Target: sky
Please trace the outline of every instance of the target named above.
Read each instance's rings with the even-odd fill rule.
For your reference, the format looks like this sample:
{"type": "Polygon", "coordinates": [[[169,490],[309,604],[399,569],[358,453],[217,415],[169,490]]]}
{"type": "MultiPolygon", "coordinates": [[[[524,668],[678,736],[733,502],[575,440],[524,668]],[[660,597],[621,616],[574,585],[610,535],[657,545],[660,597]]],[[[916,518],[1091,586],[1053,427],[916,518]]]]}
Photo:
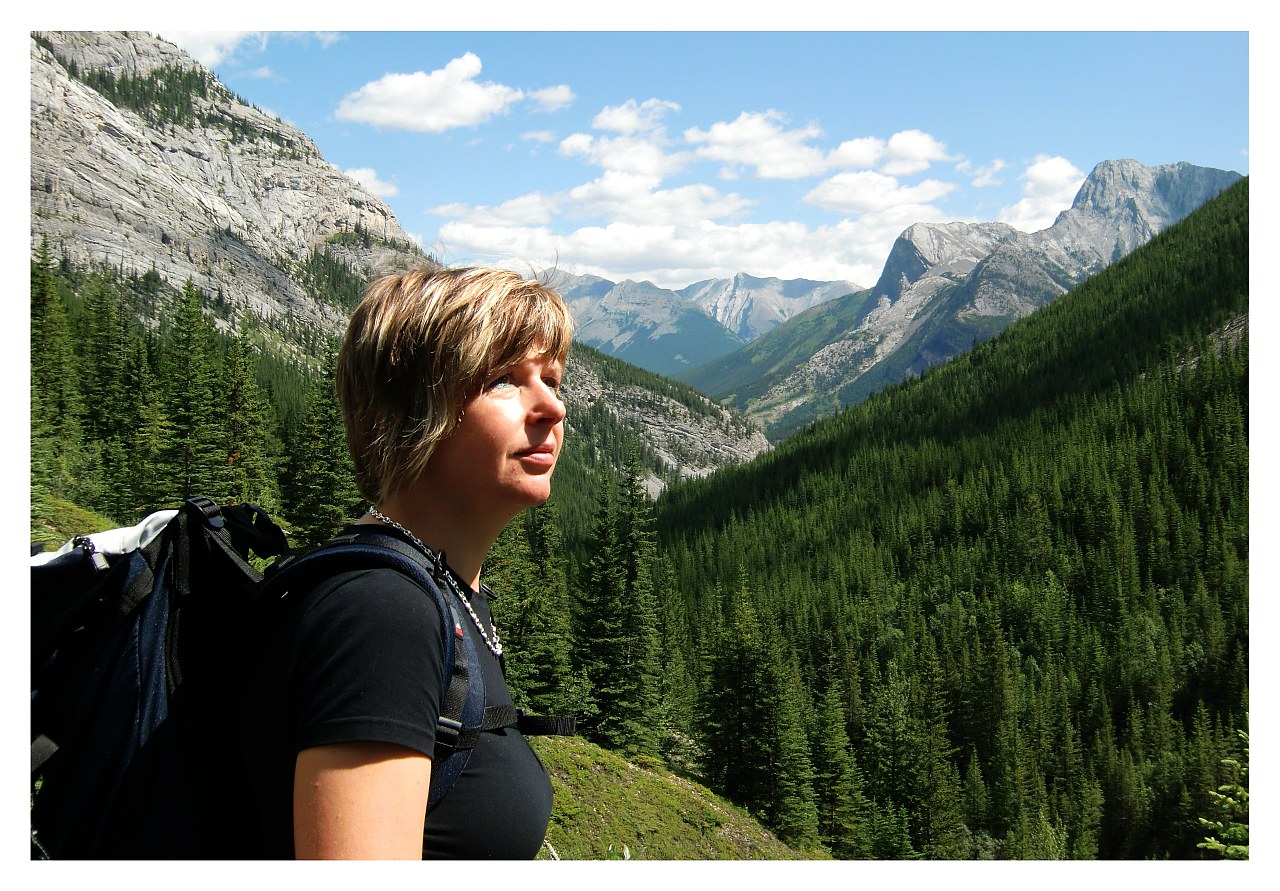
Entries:
{"type": "Polygon", "coordinates": [[[1089,170],[1104,160],[1131,158],[1149,166],[1181,161],[1249,174],[1249,35],[1247,31],[1100,32],[1094,31],[496,31],[460,28],[441,31],[192,31],[151,26],[203,62],[237,95],[305,131],[326,158],[383,199],[412,238],[443,261],[548,267],[675,288],[736,273],[874,284],[896,237],[913,222],[1002,221],[1028,232],[1047,227],[1070,203],[1089,170]]]}

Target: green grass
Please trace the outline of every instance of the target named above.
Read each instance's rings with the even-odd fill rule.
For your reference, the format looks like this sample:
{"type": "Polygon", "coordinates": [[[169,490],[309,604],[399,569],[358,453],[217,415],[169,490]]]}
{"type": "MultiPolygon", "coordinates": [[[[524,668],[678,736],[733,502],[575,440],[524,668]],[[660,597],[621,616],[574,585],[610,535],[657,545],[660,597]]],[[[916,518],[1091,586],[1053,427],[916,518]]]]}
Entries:
{"type": "MultiPolygon", "coordinates": [[[[579,738],[541,737],[530,741],[552,778],[555,800],[547,840],[562,860],[632,859],[637,860],[803,860],[806,856],[786,846],[747,814],[696,783],[675,775],[656,759],[642,757],[632,762],[579,738]]],[[[551,856],[544,846],[540,859],[551,856]]]]}
{"type": "Polygon", "coordinates": [[[120,523],[67,501],[50,497],[39,498],[38,504],[33,504],[31,524],[31,541],[44,543],[45,550],[55,550],[77,535],[94,533],[118,527],[120,523]]]}

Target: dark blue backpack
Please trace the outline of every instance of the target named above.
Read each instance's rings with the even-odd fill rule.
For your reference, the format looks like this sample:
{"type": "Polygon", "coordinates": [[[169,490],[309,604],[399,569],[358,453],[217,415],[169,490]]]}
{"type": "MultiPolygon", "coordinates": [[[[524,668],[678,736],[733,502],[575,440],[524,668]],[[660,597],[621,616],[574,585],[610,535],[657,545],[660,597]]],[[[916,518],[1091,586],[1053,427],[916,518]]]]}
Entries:
{"type": "Polygon", "coordinates": [[[245,812],[246,790],[234,743],[240,693],[277,600],[289,589],[302,590],[339,571],[389,566],[416,580],[441,610],[445,660],[444,686],[429,800],[431,808],[457,780],[480,732],[514,725],[525,734],[573,733],[572,722],[524,715],[511,708],[486,708],[484,684],[472,636],[463,633],[458,607],[444,594],[443,562],[378,531],[342,536],[317,549],[289,554],[284,534],[263,510],[250,504],[221,507],[206,498],[193,498],[178,509],[153,514],[137,526],[74,539],[56,554],[33,556],[31,588],[32,618],[32,859],[215,859],[253,855],[242,839],[252,820],[245,812]],[[263,574],[249,561],[277,558],[263,574]]]}

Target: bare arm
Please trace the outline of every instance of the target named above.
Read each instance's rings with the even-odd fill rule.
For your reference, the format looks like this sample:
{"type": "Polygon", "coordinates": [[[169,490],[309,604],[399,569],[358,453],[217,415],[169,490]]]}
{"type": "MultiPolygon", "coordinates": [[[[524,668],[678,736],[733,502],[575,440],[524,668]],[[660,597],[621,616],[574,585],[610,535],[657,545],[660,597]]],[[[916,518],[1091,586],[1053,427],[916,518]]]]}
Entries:
{"type": "Polygon", "coordinates": [[[293,799],[295,855],[299,859],[421,859],[424,824],[432,762],[427,756],[407,748],[386,743],[358,742],[304,749],[297,755],[293,799]]]}

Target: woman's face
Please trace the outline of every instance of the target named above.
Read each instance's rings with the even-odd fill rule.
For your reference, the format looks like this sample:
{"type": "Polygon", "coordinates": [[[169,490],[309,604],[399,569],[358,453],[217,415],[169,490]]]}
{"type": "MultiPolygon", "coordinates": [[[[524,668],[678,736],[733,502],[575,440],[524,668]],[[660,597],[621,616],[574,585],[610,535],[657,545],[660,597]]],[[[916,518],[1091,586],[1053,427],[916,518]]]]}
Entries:
{"type": "Polygon", "coordinates": [[[440,442],[427,465],[426,476],[433,487],[462,499],[482,511],[506,514],[503,523],[524,508],[544,502],[551,494],[550,482],[563,442],[565,408],[558,394],[564,366],[552,357],[534,353],[512,366],[498,370],[477,395],[465,403],[462,418],[450,435],[440,442]]]}

